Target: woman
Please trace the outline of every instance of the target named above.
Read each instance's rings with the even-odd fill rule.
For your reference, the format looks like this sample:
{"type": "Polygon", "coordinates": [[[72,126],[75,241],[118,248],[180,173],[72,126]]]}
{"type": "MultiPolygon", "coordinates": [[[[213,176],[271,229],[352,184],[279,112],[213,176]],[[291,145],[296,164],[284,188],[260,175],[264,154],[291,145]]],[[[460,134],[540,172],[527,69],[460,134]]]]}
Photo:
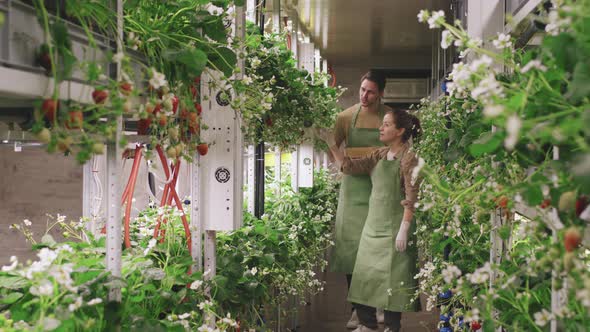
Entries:
{"type": "MultiPolygon", "coordinates": [[[[420,132],[420,125],[417,118],[402,110],[386,112],[380,131],[379,140],[387,145],[360,159],[351,159],[335,149],[331,149],[345,174],[370,174],[372,185],[368,215],[362,233],[352,279],[348,300],[355,304],[360,325],[354,332],[364,332],[377,331],[377,322],[375,318],[375,308],[384,308],[386,331],[399,331],[401,324],[401,312],[409,312],[418,311],[419,303],[412,300],[417,284],[413,277],[417,272],[417,250],[413,236],[415,226],[412,221],[419,183],[416,179],[412,179],[412,172],[417,163],[417,159],[414,153],[409,151],[411,138],[416,138],[420,132]]],[[[321,131],[319,136],[331,145],[332,135],[321,131]]]]}

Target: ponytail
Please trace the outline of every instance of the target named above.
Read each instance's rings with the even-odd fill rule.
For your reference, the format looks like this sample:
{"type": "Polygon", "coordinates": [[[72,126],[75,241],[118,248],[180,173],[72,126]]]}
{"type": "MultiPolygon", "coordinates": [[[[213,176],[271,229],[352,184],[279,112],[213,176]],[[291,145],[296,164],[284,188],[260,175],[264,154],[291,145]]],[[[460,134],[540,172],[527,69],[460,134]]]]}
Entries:
{"type": "Polygon", "coordinates": [[[404,143],[408,142],[411,138],[414,143],[418,139],[422,132],[422,131],[419,119],[415,116],[409,113],[405,110],[395,109],[395,110],[387,112],[392,114],[397,128],[399,129],[404,128],[405,130],[401,138],[404,143]]]}

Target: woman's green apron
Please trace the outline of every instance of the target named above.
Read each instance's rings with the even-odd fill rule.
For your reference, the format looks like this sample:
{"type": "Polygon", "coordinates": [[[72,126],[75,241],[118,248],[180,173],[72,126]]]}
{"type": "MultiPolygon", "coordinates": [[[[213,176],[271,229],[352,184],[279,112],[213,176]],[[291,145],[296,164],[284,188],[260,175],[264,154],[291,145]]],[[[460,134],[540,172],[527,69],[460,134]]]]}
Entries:
{"type": "MultiPolygon", "coordinates": [[[[369,198],[371,191],[371,181],[369,175],[348,175],[344,174],[342,178],[337,209],[335,227],[335,245],[333,249],[330,264],[330,270],[334,272],[339,272],[349,274],[353,271],[361,234],[367,215],[369,198]]],[[[348,133],[348,138],[346,144],[347,148],[364,147],[379,147],[384,145],[379,140],[379,132],[378,128],[355,128],[359,113],[361,109],[359,105],[359,109],[354,113],[348,133]]],[[[382,118],[382,107],[379,111],[382,118]]]]}
{"type": "Polygon", "coordinates": [[[411,302],[418,282],[413,278],[417,271],[417,248],[414,234],[416,227],[413,221],[408,236],[408,244],[405,252],[398,252],[395,248],[395,241],[403,216],[403,207],[400,202],[405,198],[400,183],[400,157],[395,160],[380,160],[371,173],[371,177],[373,185],[369,205],[369,213],[362,234],[348,298],[350,302],[362,304],[391,311],[399,312],[418,311],[419,303],[417,299],[411,302]]]}

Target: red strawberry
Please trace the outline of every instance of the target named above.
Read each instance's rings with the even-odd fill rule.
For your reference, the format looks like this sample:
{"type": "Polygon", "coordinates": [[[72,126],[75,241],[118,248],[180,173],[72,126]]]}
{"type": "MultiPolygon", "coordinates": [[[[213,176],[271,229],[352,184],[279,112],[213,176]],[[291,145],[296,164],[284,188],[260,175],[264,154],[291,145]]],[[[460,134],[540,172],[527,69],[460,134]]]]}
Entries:
{"type": "Polygon", "coordinates": [[[200,103],[194,103],[194,106],[196,110],[197,114],[198,115],[200,116],[202,112],[202,107],[200,103]]]}
{"type": "Polygon", "coordinates": [[[92,97],[95,103],[98,104],[103,104],[106,100],[108,97],[108,91],[103,90],[99,89],[95,89],[92,93],[92,97]]]}
{"type": "Polygon", "coordinates": [[[473,321],[470,326],[472,331],[476,331],[480,329],[481,329],[482,325],[477,321],[473,321]]]}
{"type": "Polygon", "coordinates": [[[128,96],[132,93],[133,87],[131,83],[127,82],[120,82],[119,87],[120,92],[124,95],[127,96],[128,96]]]}
{"type": "Polygon", "coordinates": [[[198,134],[200,130],[198,115],[195,113],[189,113],[188,122],[189,128],[189,132],[192,134],[198,134]]]}
{"type": "Polygon", "coordinates": [[[195,86],[191,86],[190,88],[193,99],[197,97],[198,95],[198,91],[196,87],[195,86]]]}
{"type": "Polygon", "coordinates": [[[37,62],[41,67],[45,69],[46,73],[51,73],[52,69],[52,60],[49,52],[49,48],[47,44],[42,44],[39,50],[39,52],[37,56],[37,62]]]}
{"type": "Polygon", "coordinates": [[[201,76],[196,76],[198,77],[195,77],[193,81],[195,85],[196,85],[200,84],[201,78],[201,76]]]}
{"type": "Polygon", "coordinates": [[[509,200],[508,197],[503,195],[496,199],[496,206],[500,208],[507,208],[509,200]]]}
{"type": "Polygon", "coordinates": [[[576,228],[574,227],[570,227],[565,231],[564,238],[564,245],[565,249],[567,252],[571,252],[577,248],[580,245],[581,241],[581,235],[580,231],[576,228]]]}
{"type": "Polygon", "coordinates": [[[267,117],[266,116],[265,121],[266,126],[271,127],[273,124],[272,118],[271,117],[267,117]]]}
{"type": "Polygon", "coordinates": [[[66,120],[65,127],[68,129],[77,129],[82,128],[83,122],[83,115],[82,111],[78,110],[74,110],[69,112],[69,116],[67,122],[66,120]]]}
{"type": "Polygon", "coordinates": [[[56,117],[57,111],[59,107],[59,101],[52,99],[45,99],[42,104],[41,109],[43,114],[48,121],[52,123],[54,122],[56,117]]]}
{"type": "Polygon", "coordinates": [[[544,199],[542,203],[540,205],[541,208],[544,209],[549,208],[547,207],[551,206],[551,199],[544,199]]]}
{"type": "Polygon", "coordinates": [[[588,196],[584,195],[580,195],[576,201],[575,208],[576,212],[576,216],[579,217],[586,208],[590,202],[588,196]]]}
{"type": "Polygon", "coordinates": [[[137,131],[138,135],[147,135],[150,127],[151,121],[151,119],[149,118],[147,119],[140,119],[138,122],[137,127],[137,131]]]}
{"type": "Polygon", "coordinates": [[[172,113],[175,114],[176,114],[178,109],[179,101],[178,97],[176,95],[172,97],[172,113]]]}
{"type": "Polygon", "coordinates": [[[167,124],[167,122],[168,120],[166,115],[162,113],[163,114],[160,114],[158,118],[158,122],[161,127],[165,127],[167,124]]]}
{"type": "Polygon", "coordinates": [[[198,145],[197,148],[198,153],[202,156],[206,155],[208,152],[208,145],[204,143],[202,143],[198,145]]]}

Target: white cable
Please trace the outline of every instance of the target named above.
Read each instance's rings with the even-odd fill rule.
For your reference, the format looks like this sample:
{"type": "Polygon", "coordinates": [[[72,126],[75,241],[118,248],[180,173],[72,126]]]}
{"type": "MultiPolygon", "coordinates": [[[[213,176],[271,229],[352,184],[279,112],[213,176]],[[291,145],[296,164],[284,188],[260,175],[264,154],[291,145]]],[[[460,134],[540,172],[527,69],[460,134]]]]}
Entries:
{"type": "MultiPolygon", "coordinates": [[[[170,179],[164,180],[157,175],[157,173],[153,172],[152,173],[154,176],[160,183],[165,184],[170,184],[173,178],[172,173],[170,173],[169,178],[170,179]]],[[[151,164],[151,160],[148,164],[148,173],[154,168],[151,164]]]]}
{"type": "MultiPolygon", "coordinates": [[[[153,200],[155,202],[159,201],[158,200],[156,195],[155,197],[155,193],[153,193],[150,187],[149,182],[149,173],[154,174],[149,171],[149,165],[150,161],[146,158],[146,165],[148,170],[147,175],[147,181],[145,181],[146,187],[148,194],[153,200]]],[[[155,188],[154,189],[157,193],[157,188],[155,188]]]]}

